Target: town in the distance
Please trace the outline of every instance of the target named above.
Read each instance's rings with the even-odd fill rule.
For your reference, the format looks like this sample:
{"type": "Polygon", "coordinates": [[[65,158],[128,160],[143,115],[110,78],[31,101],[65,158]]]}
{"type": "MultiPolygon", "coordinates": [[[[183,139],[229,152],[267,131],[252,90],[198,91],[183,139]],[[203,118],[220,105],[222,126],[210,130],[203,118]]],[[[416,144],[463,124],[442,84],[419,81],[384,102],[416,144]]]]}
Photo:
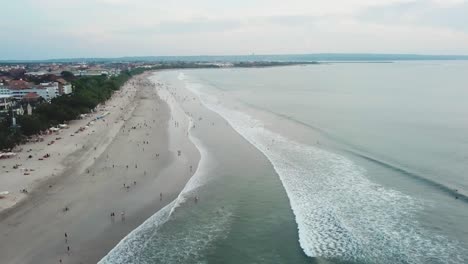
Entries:
{"type": "Polygon", "coordinates": [[[0,112],[3,119],[9,112],[18,115],[31,115],[35,107],[42,103],[50,103],[55,97],[71,94],[73,90],[71,82],[76,76],[98,76],[102,75],[109,76],[118,76],[123,69],[127,69],[135,67],[135,65],[117,65],[95,64],[78,63],[74,64],[56,64],[58,63],[46,64],[39,63],[35,64],[0,64],[0,112]]]}
{"type": "Polygon", "coordinates": [[[116,61],[109,59],[100,61],[87,60],[79,61],[54,62],[48,61],[42,62],[0,62],[0,151],[0,158],[9,158],[16,153],[11,152],[16,145],[26,142],[29,136],[36,135],[59,128],[64,123],[92,110],[97,104],[105,101],[110,94],[126,81],[133,73],[137,74],[147,70],[156,70],[190,68],[215,68],[238,67],[246,68],[257,67],[284,66],[298,64],[317,64],[315,61],[302,62],[256,61],[199,61],[181,60],[159,61],[116,61]],[[111,88],[107,90],[103,88],[105,79],[111,88]],[[80,93],[73,93],[78,89],[80,93]]]}

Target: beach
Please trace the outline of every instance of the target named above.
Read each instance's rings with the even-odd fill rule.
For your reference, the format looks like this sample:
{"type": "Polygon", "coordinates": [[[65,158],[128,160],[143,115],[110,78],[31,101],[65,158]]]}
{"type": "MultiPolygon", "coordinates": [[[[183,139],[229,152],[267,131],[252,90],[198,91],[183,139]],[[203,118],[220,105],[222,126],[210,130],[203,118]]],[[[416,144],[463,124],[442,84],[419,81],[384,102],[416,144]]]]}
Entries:
{"type": "Polygon", "coordinates": [[[160,95],[174,111],[178,109],[189,117],[192,124],[189,135],[201,153],[199,167],[177,199],[154,215],[133,231],[102,259],[98,264],[161,263],[276,263],[300,263],[308,260],[304,254],[297,254],[299,246],[297,228],[293,220],[294,216],[279,178],[268,159],[242,136],[219,114],[207,108],[198,95],[187,88],[179,71],[163,71],[151,78],[152,82],[161,84],[160,95]],[[271,235],[280,234],[282,239],[272,239],[271,235]],[[196,202],[193,197],[200,198],[196,202]]]}
{"type": "Polygon", "coordinates": [[[171,112],[167,104],[158,97],[156,87],[147,80],[148,73],[133,78],[104,105],[98,107],[98,111],[81,120],[71,122],[68,129],[63,129],[57,134],[46,136],[44,142],[21,145],[22,150],[16,158],[1,160],[1,190],[10,192],[0,202],[0,233],[3,241],[0,250],[3,263],[61,263],[96,263],[126,235],[161,208],[176,198],[197,167],[200,154],[187,136],[188,122],[183,113],[171,112]],[[90,126],[77,134],[73,133],[86,125],[90,126]],[[15,164],[20,164],[17,169],[12,169],[15,164]],[[42,158],[49,153],[49,158],[42,158]]]}
{"type": "MultiPolygon", "coordinates": [[[[451,182],[437,176],[439,167],[426,174],[418,173],[417,166],[408,166],[356,148],[352,143],[364,132],[377,130],[373,124],[381,120],[379,115],[365,115],[361,95],[370,94],[376,101],[381,92],[393,93],[391,88],[383,87],[377,93],[372,79],[364,86],[354,84],[355,94],[336,83],[335,75],[361,67],[364,71],[374,70],[381,75],[384,71],[372,65],[339,65],[316,67],[292,67],[261,69],[184,69],[153,72],[134,78],[104,106],[99,107],[93,114],[39,143],[25,145],[18,159],[2,160],[6,170],[21,162],[14,174],[1,173],[2,181],[11,185],[4,189],[19,197],[0,213],[1,263],[69,263],[129,264],[162,263],[465,263],[467,258],[465,189],[456,175],[450,177],[458,189],[448,192],[451,182]],[[346,123],[340,117],[367,116],[371,121],[346,123]],[[333,72],[324,84],[319,82],[313,88],[309,87],[329,70],[333,72]],[[321,87],[328,84],[339,92],[325,95],[321,87]],[[89,128],[72,136],[65,136],[88,124],[89,128]],[[366,129],[356,134],[353,129],[356,123],[366,129]],[[47,144],[56,137],[63,137],[51,146],[47,144]],[[349,105],[344,105],[341,97],[349,97],[349,105]],[[50,157],[40,161],[36,158],[50,153],[50,157]],[[21,168],[35,169],[28,175],[21,175],[27,170],[21,168]],[[343,105],[353,114],[341,112],[343,105]],[[20,193],[21,188],[27,188],[28,193],[20,193]]],[[[408,99],[404,96],[380,109],[395,114],[411,114],[421,123],[420,130],[427,126],[427,119],[418,112],[398,112],[408,99]]],[[[392,153],[394,144],[368,138],[362,145],[379,153],[392,153]]],[[[402,142],[421,140],[410,133],[403,134],[379,132],[389,138],[401,137],[402,142]]],[[[382,64],[385,70],[399,73],[409,65],[382,64]]],[[[407,161],[418,164],[421,154],[434,161],[434,152],[420,153],[407,161]]],[[[448,136],[439,150],[450,144],[461,144],[455,136],[448,136]]],[[[453,169],[455,164],[448,159],[438,165],[453,169]]],[[[423,81],[413,92],[430,87],[423,81]]],[[[366,106],[372,110],[376,105],[370,100],[366,106]]],[[[458,118],[445,118],[457,124],[458,118]]],[[[409,129],[406,125],[400,125],[399,130],[409,129]]],[[[434,109],[434,116],[443,114],[434,109]]],[[[417,135],[431,134],[424,130],[417,135]]],[[[452,74],[459,75],[457,66],[452,74]]]]}

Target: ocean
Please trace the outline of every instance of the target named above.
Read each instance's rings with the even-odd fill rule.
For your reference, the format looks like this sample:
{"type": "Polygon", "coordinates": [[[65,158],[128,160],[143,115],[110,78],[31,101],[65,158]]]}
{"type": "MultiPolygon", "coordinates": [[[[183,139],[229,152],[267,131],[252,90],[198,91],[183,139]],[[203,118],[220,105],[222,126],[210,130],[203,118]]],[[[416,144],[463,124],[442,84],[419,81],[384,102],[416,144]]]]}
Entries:
{"type": "Polygon", "coordinates": [[[468,63],[464,61],[406,61],[390,63],[326,63],[315,65],[246,69],[234,68],[220,69],[175,70],[156,73],[157,80],[167,84],[167,90],[161,92],[162,97],[172,97],[183,108],[191,122],[190,137],[202,154],[198,169],[178,199],[154,215],[128,236],[103,259],[100,263],[468,263],[468,85],[468,63]],[[192,202],[195,196],[200,198],[200,202],[192,202]]]}

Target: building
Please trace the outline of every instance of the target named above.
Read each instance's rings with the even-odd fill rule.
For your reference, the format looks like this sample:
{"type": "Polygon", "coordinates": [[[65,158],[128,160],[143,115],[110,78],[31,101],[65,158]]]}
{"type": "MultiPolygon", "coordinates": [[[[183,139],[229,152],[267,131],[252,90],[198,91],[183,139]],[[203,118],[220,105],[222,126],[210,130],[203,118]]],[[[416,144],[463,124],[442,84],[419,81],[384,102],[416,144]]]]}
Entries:
{"type": "Polygon", "coordinates": [[[47,74],[50,72],[44,71],[39,71],[35,72],[26,72],[25,75],[36,76],[42,76],[47,74]]]}
{"type": "Polygon", "coordinates": [[[30,93],[34,93],[41,97],[45,100],[49,102],[54,98],[58,96],[59,91],[58,90],[58,82],[44,83],[39,84],[41,85],[35,85],[31,83],[26,82],[22,80],[17,81],[11,81],[9,84],[9,89],[14,99],[18,100],[22,100],[24,96],[30,93]]]}
{"type": "Polygon", "coordinates": [[[59,95],[70,94],[72,93],[72,85],[62,78],[61,78],[57,79],[57,80],[59,88],[59,95]]]}
{"type": "Polygon", "coordinates": [[[67,85],[63,85],[62,90],[62,94],[71,94],[72,92],[72,85],[70,84],[65,84],[67,85]]]}
{"type": "Polygon", "coordinates": [[[5,86],[0,83],[0,96],[3,95],[10,96],[12,95],[10,90],[9,90],[7,86],[5,86]]]}
{"type": "Polygon", "coordinates": [[[8,88],[10,95],[12,95],[14,99],[19,100],[21,100],[24,95],[28,93],[26,90],[28,90],[32,89],[33,85],[34,84],[21,80],[10,80],[12,81],[8,82],[8,88]]]}
{"type": "Polygon", "coordinates": [[[12,80],[8,82],[8,87],[11,89],[27,89],[32,87],[34,85],[31,83],[27,82],[23,80],[12,80]]]}
{"type": "Polygon", "coordinates": [[[24,96],[23,95],[22,102],[24,102],[29,104],[31,103],[35,103],[39,101],[40,100],[40,96],[36,93],[35,92],[31,92],[29,93],[24,96]]]}
{"type": "Polygon", "coordinates": [[[39,88],[47,89],[47,98],[42,97],[50,102],[50,100],[60,95],[59,92],[59,83],[57,82],[51,82],[47,83],[41,83],[39,88]]]}

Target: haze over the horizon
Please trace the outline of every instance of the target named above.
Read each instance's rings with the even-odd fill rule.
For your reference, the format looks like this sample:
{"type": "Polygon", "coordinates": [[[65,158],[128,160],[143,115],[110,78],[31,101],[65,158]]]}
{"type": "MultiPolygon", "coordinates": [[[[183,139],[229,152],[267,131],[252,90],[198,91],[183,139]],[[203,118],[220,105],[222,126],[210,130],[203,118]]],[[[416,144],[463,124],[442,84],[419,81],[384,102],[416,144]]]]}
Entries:
{"type": "Polygon", "coordinates": [[[193,1],[185,0],[171,1],[149,0],[18,0],[2,3],[2,14],[0,18],[4,36],[0,44],[0,60],[11,59],[37,59],[91,57],[109,57],[163,55],[188,55],[263,54],[326,53],[405,53],[428,54],[468,54],[468,0],[292,0],[288,1],[272,0],[248,0],[229,1],[203,0],[193,1]]]}

